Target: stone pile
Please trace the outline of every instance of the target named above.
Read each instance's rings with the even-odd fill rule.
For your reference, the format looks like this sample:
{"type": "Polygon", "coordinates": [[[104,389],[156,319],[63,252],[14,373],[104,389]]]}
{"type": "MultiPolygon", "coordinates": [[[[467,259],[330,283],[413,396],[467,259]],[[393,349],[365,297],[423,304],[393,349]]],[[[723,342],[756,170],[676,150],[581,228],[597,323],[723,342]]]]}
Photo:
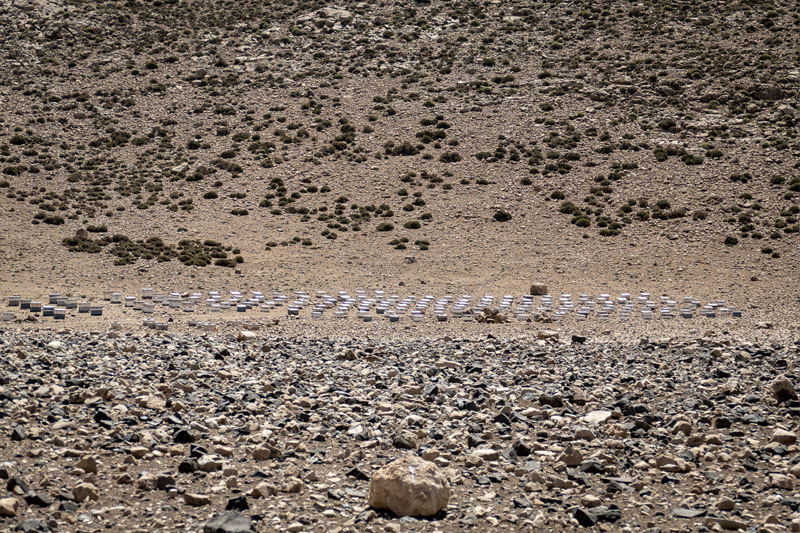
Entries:
{"type": "Polygon", "coordinates": [[[800,530],[798,429],[800,402],[797,398],[799,343],[751,344],[707,337],[687,342],[664,339],[627,344],[559,341],[555,335],[525,341],[488,338],[390,341],[280,338],[255,335],[238,341],[235,335],[149,334],[1,331],[0,336],[0,531],[203,531],[207,532],[294,531],[466,531],[478,528],[513,531],[572,531],[593,527],[607,531],[800,530]]]}

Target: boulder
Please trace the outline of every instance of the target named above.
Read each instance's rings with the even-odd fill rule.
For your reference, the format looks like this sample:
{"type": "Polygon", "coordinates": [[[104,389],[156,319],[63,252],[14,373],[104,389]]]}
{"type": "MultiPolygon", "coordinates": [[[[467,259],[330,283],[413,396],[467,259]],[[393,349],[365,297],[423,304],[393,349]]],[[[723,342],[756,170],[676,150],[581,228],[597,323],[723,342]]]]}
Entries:
{"type": "Polygon", "coordinates": [[[539,296],[548,294],[548,290],[547,285],[543,283],[535,282],[531,286],[529,291],[530,295],[539,296]]]}
{"type": "Polygon", "coordinates": [[[413,455],[409,455],[394,461],[383,467],[373,476],[370,484],[369,505],[377,509],[388,509],[398,516],[432,516],[447,506],[450,498],[450,488],[446,477],[435,464],[413,455]]]}

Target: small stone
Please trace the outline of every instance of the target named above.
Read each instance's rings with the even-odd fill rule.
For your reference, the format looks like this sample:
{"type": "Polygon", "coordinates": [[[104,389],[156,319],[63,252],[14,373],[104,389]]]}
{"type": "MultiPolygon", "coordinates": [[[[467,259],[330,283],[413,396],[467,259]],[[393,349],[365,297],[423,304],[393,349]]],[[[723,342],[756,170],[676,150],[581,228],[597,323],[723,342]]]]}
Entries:
{"type": "Polygon", "coordinates": [[[692,509],[682,508],[674,508],[670,513],[672,517],[679,518],[689,519],[693,518],[702,517],[706,515],[707,511],[706,509],[692,509]]]}
{"type": "Polygon", "coordinates": [[[241,342],[245,342],[253,340],[257,338],[257,334],[255,332],[247,330],[243,330],[238,333],[237,340],[241,342]]]}
{"type": "Polygon", "coordinates": [[[566,466],[573,467],[580,465],[583,460],[583,457],[581,453],[570,446],[568,446],[559,458],[566,466]]]}
{"type": "Polygon", "coordinates": [[[299,493],[303,491],[304,485],[303,481],[298,478],[294,477],[287,480],[283,488],[283,492],[288,493],[299,493]]]}
{"type": "Polygon", "coordinates": [[[446,477],[434,464],[413,455],[409,455],[391,462],[376,472],[371,481],[368,504],[377,509],[389,509],[398,516],[432,516],[447,506],[450,498],[450,488],[446,477]]]}
{"type": "Polygon", "coordinates": [[[394,447],[400,449],[413,450],[417,448],[417,444],[413,438],[409,434],[402,433],[396,434],[393,438],[392,443],[394,447]]]}
{"type": "Polygon", "coordinates": [[[612,411],[602,410],[596,410],[588,413],[582,417],[583,421],[587,423],[595,425],[600,424],[608,420],[612,415],[612,411]]]}
{"type": "Polygon", "coordinates": [[[14,530],[23,533],[40,533],[47,532],[51,531],[51,527],[47,523],[40,519],[27,519],[18,524],[14,530]]]}
{"type": "Polygon", "coordinates": [[[206,495],[186,492],[184,495],[184,500],[186,504],[197,507],[201,506],[210,505],[211,501],[210,497],[206,495]]]}
{"type": "Polygon", "coordinates": [[[797,436],[795,433],[791,432],[781,429],[776,429],[772,437],[771,442],[777,442],[784,445],[791,445],[797,443],[797,436]]]}
{"type": "Polygon", "coordinates": [[[281,451],[277,448],[268,444],[264,444],[254,450],[253,451],[253,458],[257,460],[262,460],[278,458],[281,456],[281,451]]]}
{"type": "Polygon", "coordinates": [[[21,441],[25,439],[26,435],[24,427],[18,424],[11,432],[10,437],[12,441],[21,441]]]}
{"type": "Polygon", "coordinates": [[[36,506],[41,507],[48,507],[54,503],[53,499],[45,494],[31,490],[26,494],[25,499],[27,504],[36,506]]]}
{"type": "Polygon", "coordinates": [[[254,531],[249,517],[240,513],[231,511],[223,513],[212,518],[203,525],[203,533],[253,533],[254,531]]]}
{"type": "Polygon", "coordinates": [[[74,499],[79,502],[82,502],[88,499],[96,501],[99,498],[97,488],[93,484],[89,483],[82,483],[72,488],[72,492],[74,499]]]}
{"type": "Polygon", "coordinates": [[[17,511],[19,507],[19,501],[18,499],[11,497],[0,499],[0,516],[7,517],[12,517],[16,516],[17,511]]]}
{"type": "Polygon", "coordinates": [[[796,391],[792,383],[784,376],[779,376],[772,382],[771,387],[774,396],[777,401],[781,403],[791,400],[797,400],[798,398],[796,391]]]}
{"type": "Polygon", "coordinates": [[[134,458],[139,459],[145,456],[150,451],[149,448],[148,448],[140,446],[138,447],[133,447],[130,449],[130,453],[134,458]]]}
{"type": "Polygon", "coordinates": [[[575,438],[581,440],[591,441],[595,439],[595,435],[594,432],[587,428],[578,428],[575,432],[575,438]]]}
{"type": "Polygon", "coordinates": [[[558,332],[551,330],[541,330],[537,332],[537,339],[542,340],[558,340],[559,336],[558,332]]]}
{"type": "Polygon", "coordinates": [[[218,455],[212,454],[206,454],[198,459],[198,465],[199,469],[205,472],[212,472],[221,470],[223,464],[222,457],[218,455]]]}
{"type": "Polygon", "coordinates": [[[243,511],[249,509],[249,505],[246,498],[244,495],[241,496],[230,498],[226,504],[226,511],[243,511]]]}
{"type": "Polygon", "coordinates": [[[265,498],[277,494],[277,490],[275,486],[265,482],[260,482],[256,487],[252,489],[250,493],[251,497],[256,498],[265,498]]]}
{"type": "Polygon", "coordinates": [[[679,421],[673,426],[672,430],[672,434],[683,433],[688,436],[692,430],[692,426],[690,422],[684,421],[679,421]]]}
{"type": "Polygon", "coordinates": [[[179,473],[192,473],[198,470],[199,468],[197,459],[193,458],[184,459],[179,465],[178,468],[179,473]]]}
{"type": "Polygon", "coordinates": [[[724,511],[733,511],[736,505],[734,500],[728,498],[724,498],[719,500],[716,505],[717,509],[724,511]]]}
{"type": "Polygon", "coordinates": [[[88,473],[96,473],[98,472],[96,459],[91,456],[84,456],[76,465],[76,467],[81,469],[88,473]]]}
{"type": "Polygon", "coordinates": [[[794,486],[792,478],[786,475],[782,474],[773,473],[769,475],[767,484],[771,488],[777,488],[789,490],[793,489],[794,486]]]}
{"type": "Polygon", "coordinates": [[[298,522],[294,522],[288,525],[286,529],[289,533],[298,533],[304,530],[306,528],[305,527],[302,523],[298,522]]]}
{"type": "Polygon", "coordinates": [[[593,508],[599,506],[601,503],[601,499],[594,495],[589,494],[585,494],[581,499],[581,504],[588,508],[593,508]]]}
{"type": "Polygon", "coordinates": [[[715,524],[725,530],[738,530],[747,529],[748,527],[747,523],[737,520],[723,518],[709,517],[705,519],[705,523],[706,527],[713,527],[715,524]]]}
{"type": "Polygon", "coordinates": [[[163,410],[166,406],[166,399],[161,395],[151,395],[146,397],[142,403],[144,407],[155,410],[163,410]]]}
{"type": "Polygon", "coordinates": [[[147,472],[142,472],[136,482],[138,490],[145,491],[152,491],[156,490],[157,486],[157,478],[154,474],[147,472]]]}

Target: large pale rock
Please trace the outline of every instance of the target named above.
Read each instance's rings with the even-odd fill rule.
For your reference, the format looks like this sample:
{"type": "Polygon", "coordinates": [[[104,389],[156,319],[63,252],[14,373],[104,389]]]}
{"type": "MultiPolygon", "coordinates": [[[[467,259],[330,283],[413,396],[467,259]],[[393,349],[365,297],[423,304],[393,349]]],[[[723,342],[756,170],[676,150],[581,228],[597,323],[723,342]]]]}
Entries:
{"type": "Polygon", "coordinates": [[[371,479],[369,498],[369,505],[378,509],[389,509],[398,516],[433,516],[448,505],[450,496],[450,487],[447,479],[437,466],[416,456],[410,455],[393,461],[379,470],[371,479]]]}

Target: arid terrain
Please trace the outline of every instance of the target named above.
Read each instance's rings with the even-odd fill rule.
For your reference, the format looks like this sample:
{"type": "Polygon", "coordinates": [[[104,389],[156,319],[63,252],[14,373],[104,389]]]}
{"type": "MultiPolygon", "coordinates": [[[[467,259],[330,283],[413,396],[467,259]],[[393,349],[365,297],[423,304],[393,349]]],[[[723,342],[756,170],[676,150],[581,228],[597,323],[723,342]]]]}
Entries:
{"type": "Polygon", "coordinates": [[[236,531],[206,524],[227,509],[250,517],[240,531],[436,531],[707,530],[800,531],[794,479],[800,477],[797,443],[800,325],[800,7],[791,1],[488,1],[334,2],[295,0],[10,0],[0,4],[0,307],[0,409],[0,529],[34,531],[236,531]],[[515,307],[536,281],[554,296],[631,293],[725,302],[743,315],[685,319],[621,320],[618,308],[609,321],[530,312],[504,323],[400,319],[311,318],[309,308],[292,318],[282,306],[268,312],[154,311],[167,331],[144,328],[143,314],[102,299],[107,290],[139,297],[146,286],[162,292],[286,291],[372,291],[408,295],[515,297],[515,307]],[[451,503],[431,519],[402,518],[367,505],[370,480],[385,463],[409,453],[433,461],[450,481],[451,503]],[[106,306],[101,318],[70,311],[63,322],[8,305],[13,294],[46,303],[55,294],[106,306]]]}

